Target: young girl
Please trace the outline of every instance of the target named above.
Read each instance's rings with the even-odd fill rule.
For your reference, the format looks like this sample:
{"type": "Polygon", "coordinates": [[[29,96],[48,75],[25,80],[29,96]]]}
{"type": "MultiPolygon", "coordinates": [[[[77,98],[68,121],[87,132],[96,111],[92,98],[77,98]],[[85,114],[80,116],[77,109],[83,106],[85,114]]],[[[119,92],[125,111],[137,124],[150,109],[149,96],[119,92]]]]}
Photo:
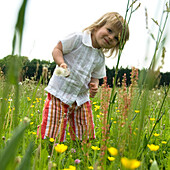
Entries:
{"type": "Polygon", "coordinates": [[[61,142],[65,141],[66,136],[66,132],[67,122],[69,125],[69,129],[70,136],[72,140],[78,139],[80,140],[87,139],[94,139],[95,135],[91,103],[90,105],[89,93],[90,91],[90,97],[94,97],[98,90],[99,80],[100,79],[106,76],[105,65],[105,60],[104,53],[110,52],[110,57],[114,51],[117,53],[119,49],[120,41],[121,36],[124,36],[124,43],[129,39],[129,29],[127,24],[124,20],[122,16],[115,12],[107,13],[91,25],[83,30],[83,32],[78,33],[74,33],[70,35],[64,39],[59,41],[52,53],[54,61],[57,63],[56,68],[61,67],[70,70],[70,75],[66,77],[56,75],[55,72],[53,74],[48,85],[45,89],[48,93],[44,108],[43,113],[41,128],[41,136],[43,140],[47,137],[52,138],[57,138],[58,141],[61,142]]]}

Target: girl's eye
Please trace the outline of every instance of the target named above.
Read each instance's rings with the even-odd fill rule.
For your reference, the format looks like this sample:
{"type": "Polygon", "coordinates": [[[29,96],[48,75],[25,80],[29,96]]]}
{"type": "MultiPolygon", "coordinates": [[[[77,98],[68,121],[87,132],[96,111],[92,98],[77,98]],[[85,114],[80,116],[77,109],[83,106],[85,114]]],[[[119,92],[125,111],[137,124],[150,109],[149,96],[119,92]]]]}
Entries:
{"type": "Polygon", "coordinates": [[[112,30],[108,28],[106,29],[109,31],[107,32],[112,33],[112,30]]]}

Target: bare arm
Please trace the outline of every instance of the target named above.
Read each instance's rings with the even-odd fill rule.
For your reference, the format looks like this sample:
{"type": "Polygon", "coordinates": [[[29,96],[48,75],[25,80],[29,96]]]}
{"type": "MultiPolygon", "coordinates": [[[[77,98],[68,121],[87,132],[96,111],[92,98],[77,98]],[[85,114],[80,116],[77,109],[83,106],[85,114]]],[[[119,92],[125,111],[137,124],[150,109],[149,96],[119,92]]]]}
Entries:
{"type": "Polygon", "coordinates": [[[90,97],[94,98],[96,94],[98,91],[99,80],[97,78],[93,78],[92,76],[90,83],[89,82],[90,93],[90,97]]]}
{"type": "Polygon", "coordinates": [[[61,67],[66,68],[67,68],[67,64],[65,62],[63,57],[62,44],[63,43],[59,42],[54,49],[52,53],[53,58],[56,64],[61,67]]]}

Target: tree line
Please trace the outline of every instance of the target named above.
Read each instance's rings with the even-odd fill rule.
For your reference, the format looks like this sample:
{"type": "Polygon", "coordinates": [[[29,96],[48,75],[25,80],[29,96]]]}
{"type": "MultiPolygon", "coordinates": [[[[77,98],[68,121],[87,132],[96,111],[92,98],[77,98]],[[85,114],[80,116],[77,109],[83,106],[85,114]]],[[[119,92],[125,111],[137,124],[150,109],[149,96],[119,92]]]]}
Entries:
{"type": "MultiPolygon", "coordinates": [[[[17,59],[18,63],[18,67],[22,68],[21,69],[20,72],[19,81],[23,81],[26,79],[33,79],[37,81],[39,80],[42,75],[45,77],[46,81],[47,84],[54,70],[56,65],[55,62],[45,61],[47,60],[34,59],[30,61],[27,56],[23,56],[17,57],[19,56],[13,56],[9,55],[0,60],[0,71],[5,75],[6,75],[9,65],[11,57],[15,57],[17,59]]],[[[130,77],[132,70],[133,69],[125,68],[121,68],[123,67],[119,68],[117,78],[117,86],[121,86],[124,73],[125,75],[126,73],[126,82],[127,86],[131,84],[131,80],[130,77]]],[[[169,85],[170,81],[170,72],[168,72],[164,73],[160,72],[158,78],[158,86],[160,86],[169,85]]],[[[113,85],[113,79],[115,76],[115,68],[111,69],[110,70],[107,66],[106,68],[107,82],[110,87],[114,86],[113,85]]],[[[146,75],[147,71],[147,69],[141,69],[143,70],[138,70],[139,75],[139,77],[141,73],[144,75],[146,75]]],[[[100,86],[101,85],[103,81],[101,78],[100,82],[100,86]]]]}

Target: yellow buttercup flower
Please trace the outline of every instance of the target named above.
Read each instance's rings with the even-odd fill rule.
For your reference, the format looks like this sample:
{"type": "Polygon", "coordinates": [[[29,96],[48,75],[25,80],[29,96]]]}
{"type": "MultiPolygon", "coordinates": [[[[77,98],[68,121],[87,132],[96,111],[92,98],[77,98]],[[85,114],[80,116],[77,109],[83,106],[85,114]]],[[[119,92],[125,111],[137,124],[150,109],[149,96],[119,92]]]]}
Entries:
{"type": "Polygon", "coordinates": [[[36,132],[32,132],[33,135],[36,135],[36,132]]]}
{"type": "Polygon", "coordinates": [[[159,149],[159,145],[150,144],[152,145],[147,144],[149,145],[147,145],[150,150],[153,151],[157,151],[159,149]]]}
{"type": "Polygon", "coordinates": [[[109,161],[114,161],[116,159],[113,157],[108,157],[109,161]]]}
{"type": "Polygon", "coordinates": [[[97,118],[100,118],[100,115],[97,115],[97,118]]]}
{"type": "Polygon", "coordinates": [[[96,146],[92,146],[91,149],[96,150],[100,150],[100,148],[96,146]]]}
{"type": "Polygon", "coordinates": [[[52,138],[49,139],[50,142],[54,142],[54,139],[52,138]]]}
{"type": "Polygon", "coordinates": [[[140,111],[139,110],[135,110],[135,113],[139,113],[140,111]]]}
{"type": "Polygon", "coordinates": [[[122,157],[121,160],[122,165],[126,168],[131,169],[135,169],[139,167],[141,163],[141,162],[135,159],[129,159],[125,157],[122,157]]]}
{"type": "Polygon", "coordinates": [[[167,144],[167,142],[165,141],[160,142],[163,144],[167,144]]]}
{"type": "Polygon", "coordinates": [[[71,165],[70,165],[68,169],[62,169],[65,170],[76,170],[76,167],[71,165]]]}
{"type": "Polygon", "coordinates": [[[30,126],[31,125],[35,122],[30,122],[30,126]]]}
{"type": "Polygon", "coordinates": [[[160,135],[160,134],[155,133],[154,136],[156,136],[156,137],[160,135]]]}
{"type": "Polygon", "coordinates": [[[31,100],[30,97],[27,97],[27,100],[30,101],[31,100]]]}
{"type": "Polygon", "coordinates": [[[62,153],[66,151],[67,149],[69,147],[63,144],[57,144],[59,145],[55,146],[55,150],[60,153],[62,153]]]}
{"type": "Polygon", "coordinates": [[[96,111],[100,109],[100,106],[96,105],[95,106],[94,110],[96,111]]]}
{"type": "Polygon", "coordinates": [[[155,121],[155,118],[150,118],[151,121],[155,121]]]}
{"type": "Polygon", "coordinates": [[[93,102],[93,104],[97,104],[97,102],[93,102]]]}
{"type": "Polygon", "coordinates": [[[108,149],[109,153],[113,156],[116,156],[118,154],[118,150],[116,148],[112,147],[111,147],[109,148],[108,149]]]}
{"type": "Polygon", "coordinates": [[[134,132],[133,133],[134,135],[138,135],[134,132]]]}
{"type": "Polygon", "coordinates": [[[105,114],[101,112],[98,114],[103,115],[105,114]]]}
{"type": "Polygon", "coordinates": [[[91,166],[89,167],[87,168],[89,169],[95,169],[91,166]]]}

